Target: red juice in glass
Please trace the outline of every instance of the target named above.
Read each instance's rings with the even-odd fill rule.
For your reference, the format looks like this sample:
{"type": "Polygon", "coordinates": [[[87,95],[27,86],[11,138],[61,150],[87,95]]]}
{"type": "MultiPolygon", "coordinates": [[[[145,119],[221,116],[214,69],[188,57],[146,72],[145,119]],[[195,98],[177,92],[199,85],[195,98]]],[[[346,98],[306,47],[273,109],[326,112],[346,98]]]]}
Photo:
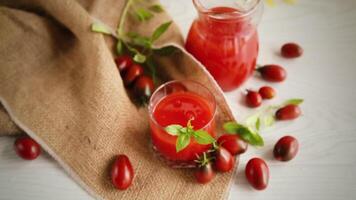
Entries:
{"type": "Polygon", "coordinates": [[[259,47],[257,29],[257,24],[261,16],[263,5],[261,0],[240,1],[245,3],[239,3],[235,0],[225,0],[221,1],[215,0],[193,0],[194,4],[198,11],[199,16],[192,24],[186,40],[185,48],[206,67],[224,91],[230,91],[240,86],[254,71],[258,54],[259,47]]]}
{"type": "Polygon", "coordinates": [[[149,106],[150,118],[151,137],[154,148],[157,152],[162,157],[172,166],[191,166],[196,158],[211,147],[211,145],[206,145],[198,144],[192,136],[189,145],[181,151],[177,152],[176,149],[177,136],[169,134],[164,128],[173,124],[178,124],[185,127],[190,119],[195,131],[196,130],[202,129],[206,131],[213,137],[215,137],[215,123],[214,119],[215,113],[215,99],[206,88],[198,83],[191,81],[172,81],[163,85],[155,91],[151,98],[149,106]]]}

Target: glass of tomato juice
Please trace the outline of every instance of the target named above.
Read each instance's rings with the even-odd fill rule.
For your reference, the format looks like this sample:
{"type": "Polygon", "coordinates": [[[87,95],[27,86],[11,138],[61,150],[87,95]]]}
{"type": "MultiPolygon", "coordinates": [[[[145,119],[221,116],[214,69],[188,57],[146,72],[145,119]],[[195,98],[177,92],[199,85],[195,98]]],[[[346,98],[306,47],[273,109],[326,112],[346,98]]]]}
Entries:
{"type": "Polygon", "coordinates": [[[186,42],[185,47],[193,56],[203,64],[215,79],[223,91],[230,91],[240,86],[253,72],[255,68],[259,49],[257,26],[262,15],[263,7],[263,0],[258,0],[192,0],[198,12],[198,18],[194,20],[189,31],[186,42]]]}
{"type": "Polygon", "coordinates": [[[148,105],[150,120],[151,138],[154,150],[166,163],[173,167],[190,167],[194,166],[194,161],[200,155],[211,148],[211,144],[205,145],[200,144],[191,136],[189,146],[178,152],[176,151],[177,136],[169,133],[164,128],[173,124],[177,124],[183,127],[187,126],[188,121],[190,120],[194,130],[203,130],[215,138],[215,126],[216,104],[215,98],[207,88],[198,82],[187,80],[181,81],[170,81],[158,87],[151,97],[148,105]]]}

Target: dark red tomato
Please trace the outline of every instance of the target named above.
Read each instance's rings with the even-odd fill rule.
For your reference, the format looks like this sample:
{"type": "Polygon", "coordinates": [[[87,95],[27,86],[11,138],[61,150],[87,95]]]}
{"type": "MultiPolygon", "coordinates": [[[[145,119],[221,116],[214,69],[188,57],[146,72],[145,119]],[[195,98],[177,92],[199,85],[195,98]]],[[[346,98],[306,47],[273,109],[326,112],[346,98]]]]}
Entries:
{"type": "Polygon", "coordinates": [[[235,162],[234,158],[228,150],[227,151],[224,147],[220,147],[216,150],[215,155],[214,168],[219,171],[223,172],[227,172],[231,170],[234,166],[234,162],[235,162]]]}
{"type": "Polygon", "coordinates": [[[286,58],[295,58],[299,57],[303,54],[303,50],[302,47],[295,43],[285,43],[281,48],[281,55],[286,58]]]}
{"type": "Polygon", "coordinates": [[[143,69],[139,64],[135,64],[131,66],[124,75],[124,84],[127,86],[131,85],[139,76],[143,75],[144,70],[143,69]]]}
{"type": "Polygon", "coordinates": [[[250,160],[249,160],[246,166],[245,170],[245,174],[248,181],[251,185],[253,187],[258,190],[262,190],[266,188],[268,184],[269,180],[269,169],[265,161],[259,158],[254,158],[250,160]]]}
{"type": "Polygon", "coordinates": [[[148,77],[149,76],[141,75],[135,82],[135,94],[139,97],[143,98],[146,100],[150,99],[149,98],[152,94],[154,90],[154,84],[152,78],[148,77]]]}
{"type": "Polygon", "coordinates": [[[276,94],[275,90],[271,87],[267,86],[264,86],[259,89],[259,93],[263,99],[272,99],[275,95],[276,94]]]}
{"type": "Polygon", "coordinates": [[[247,149],[248,146],[246,142],[241,139],[238,135],[228,134],[224,134],[219,137],[217,141],[219,145],[223,147],[227,150],[233,155],[236,155],[244,153],[247,149]]]}
{"type": "Polygon", "coordinates": [[[205,184],[211,181],[215,176],[215,172],[213,170],[211,163],[208,163],[202,166],[199,166],[194,173],[194,175],[198,183],[205,184]]]}
{"type": "Polygon", "coordinates": [[[129,159],[126,155],[118,155],[111,169],[111,176],[112,182],[117,189],[124,190],[128,188],[131,184],[134,177],[134,173],[133,168],[129,159]]]}
{"type": "Polygon", "coordinates": [[[133,61],[131,57],[127,55],[121,55],[123,56],[119,56],[115,58],[115,63],[116,63],[118,70],[119,68],[120,73],[122,73],[128,69],[129,67],[133,65],[133,61]]]}
{"type": "Polygon", "coordinates": [[[41,149],[37,142],[36,142],[31,138],[27,136],[17,138],[14,144],[14,148],[18,156],[19,156],[24,159],[29,160],[33,160],[37,158],[40,154],[41,153],[41,149]]]}
{"type": "Polygon", "coordinates": [[[266,65],[256,69],[258,70],[256,71],[260,72],[261,75],[264,80],[272,82],[279,82],[284,81],[287,75],[287,74],[284,68],[278,65],[272,64],[270,65],[266,65]]]}
{"type": "Polygon", "coordinates": [[[170,84],[167,88],[167,94],[169,94],[179,92],[184,92],[188,90],[182,83],[177,82],[170,84]]]}
{"type": "Polygon", "coordinates": [[[301,108],[300,110],[299,106],[290,104],[290,105],[285,106],[277,110],[276,114],[275,115],[276,119],[281,120],[291,120],[296,118],[300,116],[301,112],[301,108]]]}
{"type": "Polygon", "coordinates": [[[288,161],[292,159],[296,156],[297,153],[299,148],[299,144],[296,138],[295,138],[291,136],[285,136],[278,140],[279,141],[275,144],[273,152],[275,159],[282,161],[288,161]]]}
{"type": "Polygon", "coordinates": [[[255,108],[260,106],[262,102],[262,98],[260,94],[259,93],[254,91],[248,90],[247,93],[245,101],[246,101],[246,105],[252,108],[255,108]]]}

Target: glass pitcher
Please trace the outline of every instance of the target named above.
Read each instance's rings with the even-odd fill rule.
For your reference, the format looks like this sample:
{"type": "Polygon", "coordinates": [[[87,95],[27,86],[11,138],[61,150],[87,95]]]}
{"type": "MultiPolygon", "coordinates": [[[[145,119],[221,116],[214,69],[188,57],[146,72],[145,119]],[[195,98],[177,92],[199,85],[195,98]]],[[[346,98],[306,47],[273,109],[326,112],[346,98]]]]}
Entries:
{"type": "Polygon", "coordinates": [[[198,18],[192,24],[186,42],[185,46],[188,52],[189,52],[204,65],[224,91],[230,91],[239,87],[254,71],[259,50],[259,46],[257,30],[257,26],[261,18],[263,10],[263,0],[192,0],[198,12],[198,18]]]}

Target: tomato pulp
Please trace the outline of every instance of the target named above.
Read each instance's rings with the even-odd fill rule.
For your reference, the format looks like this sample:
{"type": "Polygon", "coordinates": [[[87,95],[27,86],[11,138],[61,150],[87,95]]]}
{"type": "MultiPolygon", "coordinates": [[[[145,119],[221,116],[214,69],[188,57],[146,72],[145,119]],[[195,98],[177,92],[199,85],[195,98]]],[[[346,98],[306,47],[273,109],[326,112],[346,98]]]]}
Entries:
{"type": "Polygon", "coordinates": [[[198,18],[193,23],[190,29],[185,46],[188,51],[203,64],[215,79],[224,91],[229,91],[237,88],[252,74],[255,68],[259,46],[256,25],[252,24],[251,20],[251,16],[239,16],[236,9],[227,7],[217,7],[210,9],[208,13],[201,13],[198,18]],[[219,16],[221,13],[221,17],[213,17],[215,16],[219,16]]]}
{"type": "Polygon", "coordinates": [[[168,134],[163,128],[172,124],[178,124],[185,127],[189,119],[193,119],[191,122],[194,130],[203,129],[215,138],[214,127],[215,129],[214,114],[214,110],[205,99],[197,94],[190,92],[177,92],[168,95],[161,100],[155,107],[153,111],[153,120],[152,117],[150,122],[151,130],[151,135],[153,144],[157,151],[170,161],[188,163],[196,159],[196,155],[199,155],[208,150],[212,145],[202,145],[197,143],[193,137],[191,138],[190,143],[187,147],[179,152],[176,152],[176,144],[177,136],[168,134]]]}

